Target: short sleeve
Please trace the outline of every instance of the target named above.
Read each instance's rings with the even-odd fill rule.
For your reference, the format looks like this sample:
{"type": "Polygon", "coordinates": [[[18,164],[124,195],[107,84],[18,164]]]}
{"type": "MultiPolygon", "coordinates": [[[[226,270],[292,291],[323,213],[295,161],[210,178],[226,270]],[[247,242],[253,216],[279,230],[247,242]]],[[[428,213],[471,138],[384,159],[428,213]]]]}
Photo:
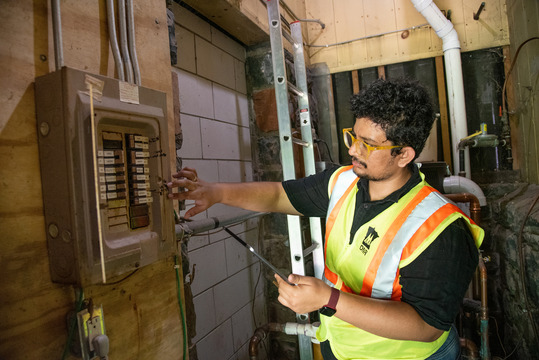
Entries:
{"type": "Polygon", "coordinates": [[[458,219],[447,227],[430,246],[411,263],[400,270],[400,283],[402,287],[402,301],[410,304],[429,325],[441,330],[448,330],[454,321],[474,273],[478,264],[478,251],[467,225],[463,219],[458,219]]]}
{"type": "Polygon", "coordinates": [[[284,181],[282,184],[285,191],[290,201],[296,210],[305,216],[312,217],[325,217],[329,203],[328,190],[329,181],[333,172],[339,168],[335,167],[313,175],[301,179],[284,181]]]}

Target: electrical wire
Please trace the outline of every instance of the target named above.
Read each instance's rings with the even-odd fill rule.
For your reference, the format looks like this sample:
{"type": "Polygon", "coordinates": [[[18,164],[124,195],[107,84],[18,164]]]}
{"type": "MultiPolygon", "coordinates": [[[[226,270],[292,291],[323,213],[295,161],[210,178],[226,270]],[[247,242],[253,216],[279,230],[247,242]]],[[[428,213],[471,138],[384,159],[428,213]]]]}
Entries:
{"type": "Polygon", "coordinates": [[[371,35],[366,36],[340,42],[329,44],[324,45],[306,44],[304,45],[306,46],[314,48],[325,48],[335,46],[342,45],[357,41],[373,38],[394,33],[401,32],[409,30],[413,30],[418,29],[424,27],[430,27],[430,24],[426,23],[427,24],[423,24],[402,29],[390,31],[382,33],[371,35]]]}
{"type": "Polygon", "coordinates": [[[539,37],[531,37],[519,45],[515,54],[515,57],[512,59],[510,67],[505,77],[505,79],[502,90],[502,113],[505,114],[506,112],[506,107],[505,103],[506,103],[505,99],[506,95],[505,96],[506,90],[506,86],[511,73],[516,63],[516,61],[520,52],[520,51],[525,44],[533,40],[539,40],[539,37]]]}
{"type": "Polygon", "coordinates": [[[534,335],[536,341],[539,342],[537,326],[535,322],[529,301],[525,278],[525,264],[523,251],[522,246],[522,237],[524,228],[527,221],[534,207],[539,200],[539,194],[535,199],[527,213],[522,224],[519,232],[518,241],[518,246],[519,264],[520,268],[519,270],[519,274],[522,290],[524,297],[526,309],[527,314],[530,319],[534,335]]]}
{"type": "Polygon", "coordinates": [[[174,267],[176,275],[178,303],[181,315],[182,322],[183,342],[183,358],[181,359],[186,359],[187,343],[187,334],[186,327],[185,318],[182,301],[181,298],[181,286],[179,272],[178,257],[176,254],[174,257],[174,267]]]}
{"type": "MultiPolygon", "coordinates": [[[[71,321],[69,328],[67,342],[66,342],[62,356],[62,360],[66,359],[66,357],[69,351],[75,330],[77,322],[77,315],[82,309],[82,305],[84,297],[83,289],[81,287],[79,290],[79,296],[75,306],[75,313],[71,321]]],[[[78,289],[75,289],[75,293],[76,291],[78,289]]]]}

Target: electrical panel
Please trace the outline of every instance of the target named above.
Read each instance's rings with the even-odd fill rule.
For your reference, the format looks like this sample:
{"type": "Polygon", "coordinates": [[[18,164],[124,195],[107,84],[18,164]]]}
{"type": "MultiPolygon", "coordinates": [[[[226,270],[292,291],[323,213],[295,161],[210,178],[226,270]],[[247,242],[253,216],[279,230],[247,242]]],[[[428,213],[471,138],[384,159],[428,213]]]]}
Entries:
{"type": "Polygon", "coordinates": [[[65,67],[60,70],[35,79],[36,109],[46,230],[52,280],[56,282],[86,285],[104,282],[110,278],[146,265],[172,254],[175,247],[175,240],[172,203],[167,197],[166,180],[170,175],[166,98],[165,93],[65,67]]]}

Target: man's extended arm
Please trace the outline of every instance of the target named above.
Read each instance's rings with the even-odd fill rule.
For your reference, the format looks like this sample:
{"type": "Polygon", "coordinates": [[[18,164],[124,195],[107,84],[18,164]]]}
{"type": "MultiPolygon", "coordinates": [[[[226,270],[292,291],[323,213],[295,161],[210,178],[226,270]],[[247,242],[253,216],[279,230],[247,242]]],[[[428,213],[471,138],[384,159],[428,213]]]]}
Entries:
{"type": "Polygon", "coordinates": [[[182,200],[195,200],[195,206],[190,208],[185,214],[185,219],[193,216],[207,209],[216,203],[220,203],[253,211],[285,213],[295,215],[301,215],[293,206],[290,202],[280,182],[260,182],[238,183],[211,183],[199,179],[196,170],[191,168],[185,168],[173,176],[173,180],[166,185],[171,189],[176,187],[181,190],[176,193],[170,193],[168,198],[182,200]]]}
{"type": "MultiPolygon", "coordinates": [[[[403,302],[377,299],[341,292],[337,305],[335,316],[357,327],[379,336],[394,339],[430,342],[435,340],[444,332],[428,324],[423,320],[411,305],[403,302]]],[[[331,288],[321,280],[315,278],[291,274],[288,280],[298,286],[290,286],[276,275],[279,286],[279,302],[298,313],[306,313],[317,310],[326,304],[330,297],[331,288]]]]}

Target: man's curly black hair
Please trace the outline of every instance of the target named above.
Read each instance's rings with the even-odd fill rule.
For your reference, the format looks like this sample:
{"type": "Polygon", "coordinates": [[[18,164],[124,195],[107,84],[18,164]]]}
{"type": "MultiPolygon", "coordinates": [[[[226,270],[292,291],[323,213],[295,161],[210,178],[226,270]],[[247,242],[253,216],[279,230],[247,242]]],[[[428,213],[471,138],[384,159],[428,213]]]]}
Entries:
{"type": "Polygon", "coordinates": [[[367,118],[377,124],[385,131],[387,139],[395,145],[409,146],[415,149],[416,159],[423,149],[433,124],[435,116],[431,99],[427,90],[416,81],[407,79],[391,80],[378,79],[358,94],[354,94],[351,99],[351,108],[356,118],[367,118]]]}

